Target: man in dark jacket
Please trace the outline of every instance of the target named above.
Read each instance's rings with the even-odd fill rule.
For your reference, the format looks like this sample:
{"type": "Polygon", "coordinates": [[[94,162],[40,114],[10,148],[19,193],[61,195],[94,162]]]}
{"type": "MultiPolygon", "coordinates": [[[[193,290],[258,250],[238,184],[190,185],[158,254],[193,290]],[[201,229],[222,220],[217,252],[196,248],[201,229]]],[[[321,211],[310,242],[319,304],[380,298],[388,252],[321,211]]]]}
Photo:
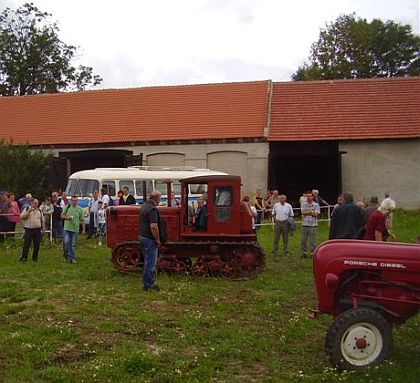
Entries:
{"type": "Polygon", "coordinates": [[[136,203],[136,201],[134,197],[129,192],[129,188],[126,186],[124,186],[122,190],[123,191],[123,195],[119,202],[120,205],[135,205],[136,203]]]}
{"type": "Polygon", "coordinates": [[[360,239],[363,235],[363,229],[365,225],[365,217],[361,208],[353,204],[353,195],[349,193],[343,193],[344,203],[338,206],[334,209],[334,213],[331,218],[329,235],[329,239],[360,239]]]}

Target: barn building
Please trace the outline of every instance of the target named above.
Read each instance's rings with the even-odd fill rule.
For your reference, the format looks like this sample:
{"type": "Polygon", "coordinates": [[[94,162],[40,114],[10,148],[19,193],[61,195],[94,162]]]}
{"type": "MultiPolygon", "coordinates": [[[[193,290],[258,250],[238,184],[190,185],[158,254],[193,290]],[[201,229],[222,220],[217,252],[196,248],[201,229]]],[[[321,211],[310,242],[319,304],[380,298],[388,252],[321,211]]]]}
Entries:
{"type": "Polygon", "coordinates": [[[301,191],[317,185],[326,199],[332,203],[339,191],[352,191],[357,199],[367,199],[372,195],[382,196],[385,191],[389,191],[401,207],[420,209],[420,77],[405,78],[348,80],[274,83],[271,106],[270,126],[268,140],[270,146],[269,171],[268,184],[281,186],[293,198],[301,191]]]}
{"type": "Polygon", "coordinates": [[[418,165],[420,149],[420,78],[406,78],[277,83],[268,81],[180,86],[167,86],[0,98],[0,137],[15,144],[25,143],[54,154],[53,184],[63,187],[69,175],[78,170],[99,167],[117,167],[133,165],[176,165],[215,169],[242,176],[246,194],[253,193],[257,189],[276,188],[286,193],[291,201],[295,203],[303,190],[316,187],[331,204],[340,190],[352,191],[359,200],[374,194],[381,195],[386,189],[396,198],[399,206],[410,208],[420,208],[420,174],[418,165]]]}

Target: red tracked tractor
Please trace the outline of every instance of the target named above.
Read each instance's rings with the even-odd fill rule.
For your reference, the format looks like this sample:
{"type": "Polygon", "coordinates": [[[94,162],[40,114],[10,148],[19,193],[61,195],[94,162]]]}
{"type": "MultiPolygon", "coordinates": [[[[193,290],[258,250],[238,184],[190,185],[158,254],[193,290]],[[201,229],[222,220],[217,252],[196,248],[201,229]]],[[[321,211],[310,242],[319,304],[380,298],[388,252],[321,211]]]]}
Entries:
{"type": "Polygon", "coordinates": [[[318,307],[314,312],[315,316],[320,313],[328,313],[336,318],[327,332],[325,344],[326,352],[332,364],[341,370],[355,370],[379,363],[385,359],[392,346],[392,324],[402,324],[420,310],[420,245],[350,240],[334,240],[326,242],[318,247],[314,255],[313,268],[318,299],[318,307]]]}
{"type": "MultiPolygon", "coordinates": [[[[160,249],[157,266],[157,271],[165,271],[172,274],[181,274],[190,273],[196,276],[218,275],[230,279],[252,277],[261,271],[264,265],[264,256],[262,250],[256,241],[256,236],[252,230],[252,219],[248,209],[241,203],[240,194],[241,180],[239,176],[221,175],[217,176],[201,176],[188,178],[181,181],[181,200],[178,206],[158,206],[159,212],[166,224],[168,240],[160,249]],[[196,204],[191,202],[189,196],[190,190],[206,190],[205,213],[200,216],[201,223],[196,222],[196,204]]],[[[141,271],[143,263],[143,257],[140,251],[138,240],[139,232],[139,212],[142,206],[114,206],[107,209],[107,244],[112,250],[112,262],[115,268],[122,272],[141,271]]],[[[168,180],[168,195],[170,195],[170,181],[168,180]]]]}

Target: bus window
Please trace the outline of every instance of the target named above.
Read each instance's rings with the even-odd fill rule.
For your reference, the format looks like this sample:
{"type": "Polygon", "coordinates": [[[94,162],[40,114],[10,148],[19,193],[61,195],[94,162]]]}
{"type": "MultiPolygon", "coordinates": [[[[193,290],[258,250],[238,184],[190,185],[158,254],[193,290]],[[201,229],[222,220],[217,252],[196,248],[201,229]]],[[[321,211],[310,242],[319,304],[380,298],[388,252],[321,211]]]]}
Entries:
{"type": "Polygon", "coordinates": [[[153,185],[152,181],[148,180],[149,181],[135,181],[136,193],[137,196],[143,196],[144,194],[144,183],[146,186],[146,195],[149,195],[153,190],[153,185]]]}
{"type": "Polygon", "coordinates": [[[115,181],[105,180],[102,183],[102,187],[105,187],[109,196],[115,196],[116,194],[115,181]]]}
{"type": "Polygon", "coordinates": [[[88,182],[86,192],[87,190],[87,195],[91,196],[95,190],[99,192],[99,182],[96,180],[89,180],[88,182]]]}
{"type": "Polygon", "coordinates": [[[167,183],[156,180],[155,183],[155,189],[159,191],[162,195],[166,195],[167,193],[167,183]]]}
{"type": "Polygon", "coordinates": [[[120,180],[119,183],[119,187],[121,191],[124,187],[128,187],[129,193],[133,195],[133,196],[135,195],[134,186],[134,182],[131,180],[120,180]]]}
{"type": "Polygon", "coordinates": [[[67,194],[70,196],[75,195],[76,193],[77,179],[69,179],[66,189],[67,194]]]}
{"type": "Polygon", "coordinates": [[[94,190],[98,190],[99,186],[99,182],[95,180],[81,179],[79,179],[75,188],[73,192],[69,194],[73,195],[77,195],[82,197],[87,196],[91,196],[94,190]]]}

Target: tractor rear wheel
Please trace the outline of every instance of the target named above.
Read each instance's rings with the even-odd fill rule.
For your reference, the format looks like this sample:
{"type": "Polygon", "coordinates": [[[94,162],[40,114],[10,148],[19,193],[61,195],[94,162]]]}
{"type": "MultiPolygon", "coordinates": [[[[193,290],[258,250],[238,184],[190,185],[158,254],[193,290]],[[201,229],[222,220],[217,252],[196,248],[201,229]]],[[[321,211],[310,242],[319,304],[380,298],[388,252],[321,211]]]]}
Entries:
{"type": "Polygon", "coordinates": [[[356,370],[364,368],[373,364],[381,363],[387,356],[392,347],[392,330],[390,325],[384,317],[379,313],[370,309],[360,308],[356,308],[344,312],[338,316],[330,327],[327,332],[325,344],[326,352],[331,363],[340,370],[356,370]]]}

